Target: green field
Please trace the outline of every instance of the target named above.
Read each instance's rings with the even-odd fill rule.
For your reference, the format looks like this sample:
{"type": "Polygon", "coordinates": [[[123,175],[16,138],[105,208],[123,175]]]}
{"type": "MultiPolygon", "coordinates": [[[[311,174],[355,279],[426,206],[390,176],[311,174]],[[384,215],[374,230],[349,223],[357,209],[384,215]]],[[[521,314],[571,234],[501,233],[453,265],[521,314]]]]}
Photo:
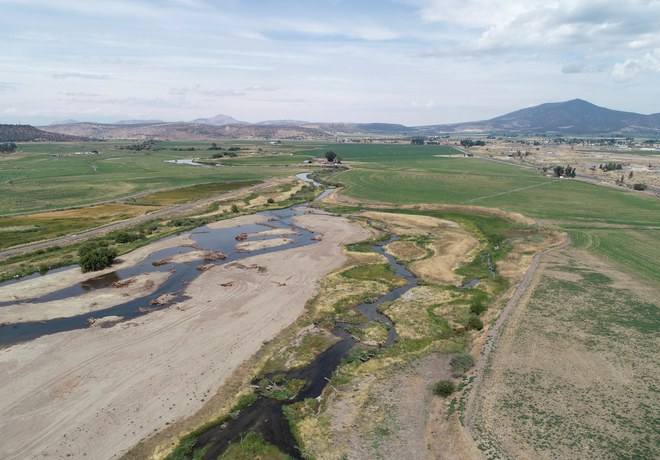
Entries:
{"type": "Polygon", "coordinates": [[[230,168],[214,167],[203,167],[166,163],[166,160],[196,157],[210,157],[213,152],[206,150],[210,142],[155,143],[154,150],[133,151],[118,148],[131,143],[108,141],[95,143],[30,143],[20,144],[17,153],[0,156],[0,215],[40,211],[81,205],[115,199],[146,191],[164,188],[189,186],[201,183],[232,181],[253,181],[294,174],[300,171],[295,167],[280,167],[258,168],[247,166],[238,166],[230,168]],[[96,149],[100,155],[76,155],[75,152],[86,152],[96,149]],[[196,151],[175,151],[171,148],[192,148],[196,151]]]}

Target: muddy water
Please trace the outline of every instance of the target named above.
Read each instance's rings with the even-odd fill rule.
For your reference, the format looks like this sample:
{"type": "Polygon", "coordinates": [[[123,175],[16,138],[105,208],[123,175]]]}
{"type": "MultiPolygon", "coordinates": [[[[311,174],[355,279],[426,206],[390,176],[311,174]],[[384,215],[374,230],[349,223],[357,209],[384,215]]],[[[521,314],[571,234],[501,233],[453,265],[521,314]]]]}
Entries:
{"type": "MultiPolygon", "coordinates": [[[[203,459],[216,459],[231,444],[240,442],[243,436],[250,432],[259,432],[266,442],[276,446],[283,452],[297,459],[302,458],[283,411],[283,407],[306,399],[319,397],[338,366],[349,354],[356,342],[352,335],[345,329],[351,325],[338,323],[333,332],[340,340],[327,350],[322,353],[308,366],[286,372],[286,379],[301,379],[306,382],[300,392],[292,399],[285,401],[278,401],[262,396],[252,405],[242,410],[236,419],[230,420],[221,426],[215,426],[199,435],[195,444],[194,449],[208,448],[203,459]]],[[[417,279],[405,266],[398,264],[392,256],[384,252],[382,247],[396,238],[394,238],[371,248],[386,257],[398,275],[406,280],[406,284],[392,291],[373,302],[361,304],[355,308],[371,321],[379,321],[388,325],[389,331],[387,340],[384,346],[391,346],[396,339],[396,328],[390,319],[376,310],[382,303],[396,300],[417,284],[417,279]]]]}
{"type": "MultiPolygon", "coordinates": [[[[116,306],[99,311],[63,318],[59,318],[43,321],[0,325],[0,347],[37,338],[43,335],[89,327],[89,320],[106,316],[120,316],[127,320],[146,314],[155,308],[163,308],[185,299],[182,293],[188,283],[201,274],[197,267],[202,264],[222,264],[239,260],[259,254],[271,253],[287,249],[315,243],[314,233],[293,223],[294,217],[303,213],[302,204],[291,208],[264,212],[256,214],[267,220],[267,224],[252,224],[220,229],[213,229],[205,226],[186,232],[195,243],[196,248],[176,247],[158,251],[134,266],[89,279],[83,282],[28,301],[35,303],[61,301],[102,288],[106,288],[119,280],[124,280],[142,273],[168,271],[172,273],[153,294],[138,297],[116,306]],[[242,233],[257,233],[271,228],[293,229],[297,233],[287,236],[294,241],[285,245],[248,252],[235,250],[236,241],[235,237],[242,233]],[[197,250],[212,250],[219,251],[227,255],[226,260],[211,262],[200,260],[188,263],[170,263],[154,267],[153,262],[179,254],[190,252],[197,250]],[[165,293],[174,293],[176,297],[167,304],[160,306],[154,306],[149,303],[165,293]]],[[[278,236],[250,237],[248,241],[276,238],[278,236]]],[[[15,301],[0,302],[0,307],[17,304],[15,301]]]]}

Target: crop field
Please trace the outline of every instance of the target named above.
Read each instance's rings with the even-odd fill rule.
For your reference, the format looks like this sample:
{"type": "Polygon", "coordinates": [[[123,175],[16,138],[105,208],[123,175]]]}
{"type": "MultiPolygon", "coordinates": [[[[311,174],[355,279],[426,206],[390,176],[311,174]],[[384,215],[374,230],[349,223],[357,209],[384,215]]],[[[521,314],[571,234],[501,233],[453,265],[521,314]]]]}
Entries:
{"type": "Polygon", "coordinates": [[[299,170],[291,167],[254,168],[249,166],[238,166],[230,168],[194,166],[166,163],[166,160],[195,157],[210,157],[212,152],[206,150],[208,143],[182,143],[180,147],[159,147],[157,143],[154,150],[133,151],[119,148],[129,144],[108,142],[103,143],[67,144],[40,143],[20,144],[17,153],[0,156],[0,215],[5,214],[33,212],[100,202],[160,188],[183,187],[202,183],[232,181],[253,181],[294,174],[299,170]],[[195,151],[175,151],[170,148],[195,148],[195,151]],[[77,154],[74,152],[89,152],[96,149],[100,154],[77,154]]]}
{"type": "Polygon", "coordinates": [[[660,278],[660,228],[638,229],[614,229],[591,228],[587,229],[573,229],[569,231],[575,247],[583,247],[600,256],[606,260],[612,262],[633,273],[639,274],[649,280],[657,283],[660,278]]]}
{"type": "Polygon", "coordinates": [[[460,152],[449,146],[432,145],[418,146],[407,144],[358,144],[342,143],[340,144],[323,144],[312,150],[300,150],[298,154],[308,154],[318,157],[323,155],[325,151],[332,150],[343,160],[357,162],[375,163],[384,164],[391,163],[412,165],[419,161],[427,160],[435,155],[441,155],[460,154],[460,152]]]}

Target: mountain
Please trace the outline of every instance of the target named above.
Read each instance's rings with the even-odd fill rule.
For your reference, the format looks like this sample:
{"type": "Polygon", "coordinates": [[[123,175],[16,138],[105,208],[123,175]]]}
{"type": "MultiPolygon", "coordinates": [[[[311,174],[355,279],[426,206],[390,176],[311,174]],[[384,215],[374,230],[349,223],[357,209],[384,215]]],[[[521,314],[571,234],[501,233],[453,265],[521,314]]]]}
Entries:
{"type": "Polygon", "coordinates": [[[59,133],[46,131],[36,128],[30,125],[22,125],[0,124],[0,142],[22,142],[37,141],[58,142],[79,141],[83,141],[87,139],[81,137],[59,133]]]}
{"type": "Polygon", "coordinates": [[[130,119],[132,120],[121,120],[114,123],[114,124],[123,125],[132,125],[141,124],[145,125],[154,124],[160,124],[165,123],[164,121],[160,120],[137,120],[130,119]]]}
{"type": "Polygon", "coordinates": [[[257,122],[256,125],[281,126],[304,126],[310,123],[306,121],[296,120],[267,120],[265,121],[257,122]]]}
{"type": "Polygon", "coordinates": [[[212,117],[206,118],[200,118],[193,120],[193,123],[198,123],[211,125],[218,126],[231,125],[244,124],[248,124],[247,122],[239,121],[228,115],[219,114],[212,117]]]}
{"type": "Polygon", "coordinates": [[[600,134],[604,135],[621,134],[660,134],[660,114],[645,115],[636,113],[613,110],[597,106],[581,99],[576,99],[568,101],[555,103],[546,103],[534,107],[518,110],[489,120],[454,124],[417,127],[420,132],[485,132],[509,134],[544,134],[549,133],[567,135],[589,134],[593,135],[600,134]]]}

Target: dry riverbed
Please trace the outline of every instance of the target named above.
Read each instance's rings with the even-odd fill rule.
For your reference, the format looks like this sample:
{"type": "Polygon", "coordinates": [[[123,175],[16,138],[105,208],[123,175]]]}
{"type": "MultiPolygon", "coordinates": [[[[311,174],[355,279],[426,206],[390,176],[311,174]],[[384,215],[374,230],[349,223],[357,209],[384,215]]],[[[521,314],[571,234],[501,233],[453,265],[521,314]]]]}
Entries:
{"type": "MultiPolygon", "coordinates": [[[[189,299],[152,313],[105,328],[97,327],[55,334],[0,349],[0,385],[4,390],[0,400],[0,430],[3,434],[0,456],[4,458],[116,458],[141,440],[200,409],[237,367],[300,315],[306,302],[317,289],[317,279],[343,263],[341,244],[366,238],[370,234],[358,225],[341,218],[322,215],[305,215],[298,218],[299,224],[321,233],[323,238],[315,244],[252,257],[204,271],[186,287],[185,294],[189,299]]],[[[82,281],[91,276],[73,269],[0,288],[0,300],[25,301],[82,281]]],[[[133,265],[159,249],[192,244],[188,237],[174,237],[139,249],[121,257],[121,267],[133,265]]],[[[130,289],[144,289],[149,280],[146,275],[122,288],[108,288],[117,302],[124,301],[130,289]]],[[[246,216],[213,224],[215,228],[255,222],[259,217],[246,216]]],[[[77,304],[61,314],[70,315],[77,309],[89,307],[89,299],[69,299],[59,302],[77,304]]],[[[39,313],[30,306],[31,318],[49,318],[51,307],[39,313]]],[[[156,274],[154,286],[163,281],[156,274]]]]}

